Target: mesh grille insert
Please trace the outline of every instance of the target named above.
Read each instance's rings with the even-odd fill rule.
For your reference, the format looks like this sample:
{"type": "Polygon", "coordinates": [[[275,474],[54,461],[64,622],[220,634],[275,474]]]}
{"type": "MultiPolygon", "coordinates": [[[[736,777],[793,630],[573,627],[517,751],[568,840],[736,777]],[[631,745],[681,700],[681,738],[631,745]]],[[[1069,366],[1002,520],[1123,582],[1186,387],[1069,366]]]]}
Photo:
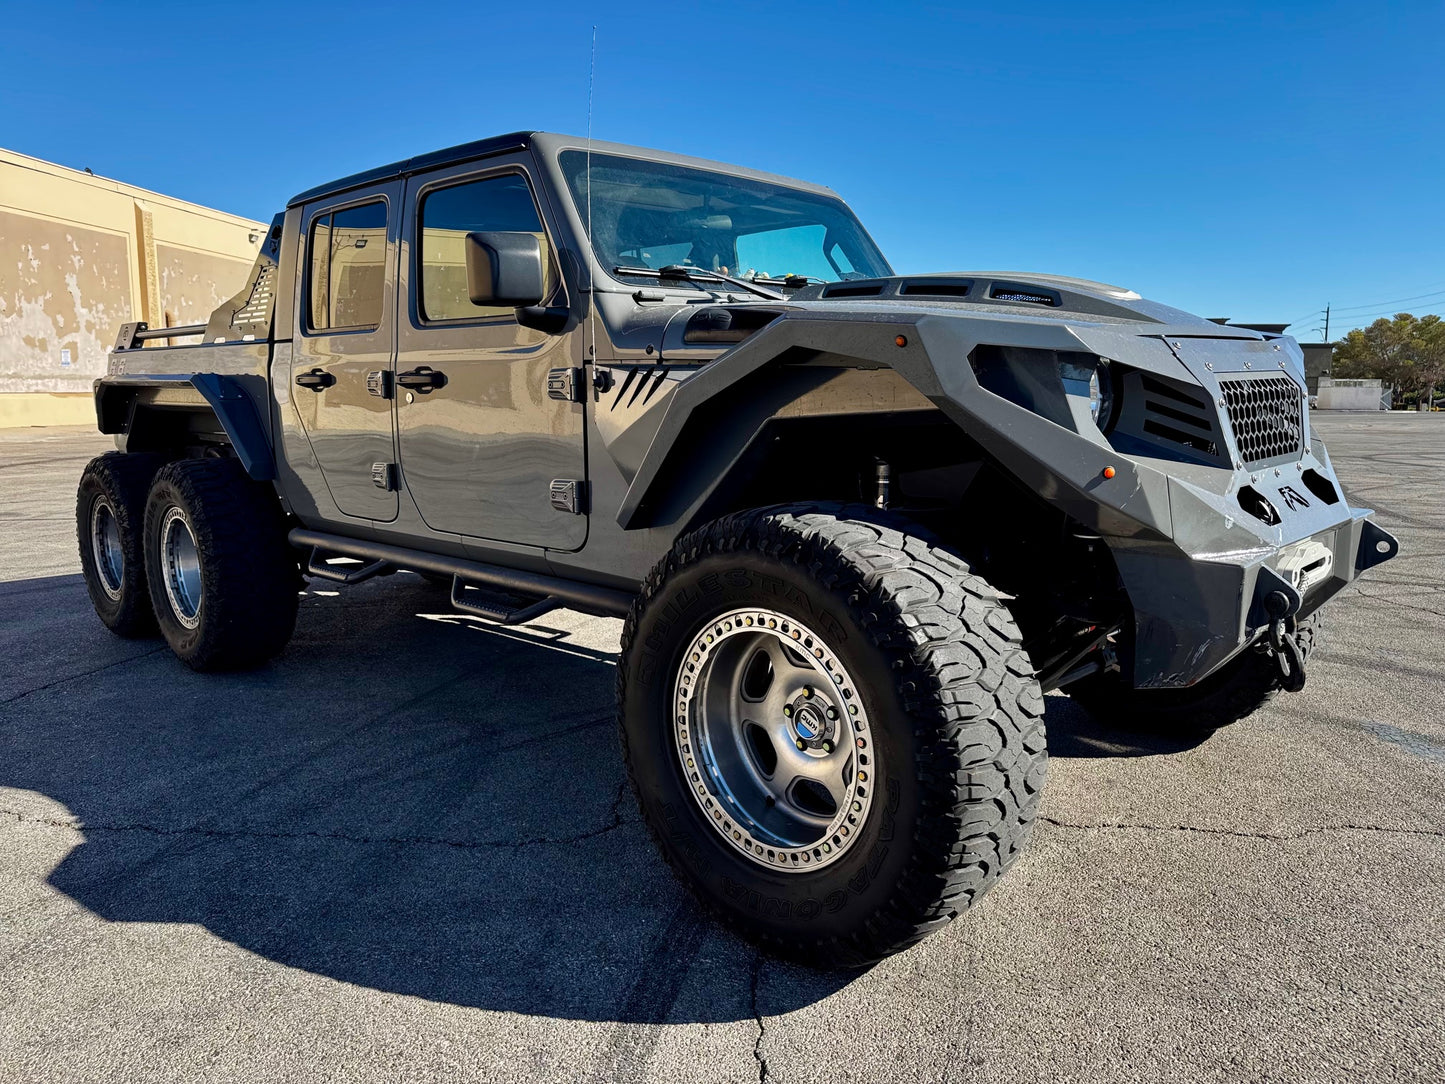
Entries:
{"type": "Polygon", "coordinates": [[[1243,461],[1251,463],[1298,453],[1302,445],[1302,401],[1299,386],[1288,377],[1272,376],[1264,378],[1233,378],[1220,381],[1230,423],[1243,461]]]}

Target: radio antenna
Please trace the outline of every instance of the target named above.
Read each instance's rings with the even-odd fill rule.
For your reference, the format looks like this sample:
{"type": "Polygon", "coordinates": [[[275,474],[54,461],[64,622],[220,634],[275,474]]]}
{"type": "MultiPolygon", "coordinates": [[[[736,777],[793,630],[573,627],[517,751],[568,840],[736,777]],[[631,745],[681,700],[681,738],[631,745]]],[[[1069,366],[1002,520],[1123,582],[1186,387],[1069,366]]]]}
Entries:
{"type": "Polygon", "coordinates": [[[593,99],[595,80],[597,27],[594,23],[592,30],[589,76],[587,127],[586,136],[587,142],[585,166],[585,181],[587,193],[586,228],[588,250],[589,284],[588,313],[590,345],[589,353],[594,365],[594,380],[596,360],[596,312],[597,298],[595,268],[597,254],[593,242],[592,197],[591,178],[593,99]]]}

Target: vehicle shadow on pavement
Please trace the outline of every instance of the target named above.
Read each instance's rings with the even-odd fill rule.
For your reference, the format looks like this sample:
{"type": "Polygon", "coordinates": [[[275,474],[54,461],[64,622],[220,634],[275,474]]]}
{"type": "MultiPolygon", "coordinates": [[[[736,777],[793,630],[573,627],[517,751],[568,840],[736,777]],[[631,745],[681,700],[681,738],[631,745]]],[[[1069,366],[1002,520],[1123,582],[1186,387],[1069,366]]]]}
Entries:
{"type": "MultiPolygon", "coordinates": [[[[1123,758],[1175,754],[1194,748],[1208,740],[1210,735],[1206,733],[1150,733],[1112,727],[1096,719],[1064,695],[1052,695],[1045,698],[1045,722],[1050,758],[1123,758]]],[[[1161,718],[1161,725],[1167,725],[1167,720],[1161,718]]]]}
{"type": "MultiPolygon", "coordinates": [[[[655,853],[625,782],[613,722],[614,662],[605,650],[535,642],[451,623],[443,596],[405,575],[303,600],[297,635],[280,660],[243,675],[193,675],[157,641],[119,641],[96,622],[78,575],[0,585],[0,648],[14,664],[0,695],[0,788],[0,826],[79,832],[77,844],[50,874],[49,885],[112,922],[190,923],[265,959],[364,987],[446,1003],[559,1018],[644,1023],[751,1020],[755,952],[703,917],[655,853]],[[55,817],[57,801],[74,820],[55,817]]],[[[853,978],[789,969],[769,979],[769,1011],[784,1012],[825,998],[853,978]]]]}

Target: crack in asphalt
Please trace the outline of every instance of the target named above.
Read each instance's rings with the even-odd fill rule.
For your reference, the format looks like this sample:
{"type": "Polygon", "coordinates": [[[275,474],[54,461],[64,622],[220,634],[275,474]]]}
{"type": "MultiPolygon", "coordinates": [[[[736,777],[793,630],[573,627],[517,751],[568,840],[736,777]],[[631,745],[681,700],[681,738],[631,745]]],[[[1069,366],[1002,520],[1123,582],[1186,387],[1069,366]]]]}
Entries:
{"type": "Polygon", "coordinates": [[[1414,604],[1400,599],[1388,598],[1380,595],[1372,594],[1362,588],[1357,588],[1355,594],[1359,597],[1373,601],[1380,602],[1393,607],[1398,607],[1431,614],[1436,616],[1445,617],[1445,611],[1438,610],[1430,607],[1414,604]]]}
{"type": "Polygon", "coordinates": [[[1278,842],[1291,841],[1314,835],[1324,834],[1358,832],[1445,838],[1445,829],[1418,829],[1349,824],[1316,826],[1291,833],[1252,832],[1186,825],[1156,825],[1140,823],[1105,822],[1090,824],[1068,822],[1040,815],[1037,820],[1059,828],[1083,830],[1131,830],[1157,832],[1181,832],[1278,842]]]}
{"type": "Polygon", "coordinates": [[[623,826],[622,806],[626,795],[627,784],[625,779],[619,786],[610,809],[609,822],[600,827],[583,832],[559,837],[538,837],[514,841],[481,841],[422,836],[392,836],[372,837],[340,832],[309,831],[303,832],[268,831],[250,829],[205,828],[197,826],[169,828],[145,824],[101,824],[72,819],[32,817],[15,810],[0,808],[0,816],[10,817],[22,825],[90,832],[138,833],[164,837],[199,837],[227,839],[286,840],[312,839],[366,845],[413,845],[440,846],[463,850],[515,850],[536,846],[571,845],[608,834],[623,826]]]}
{"type": "Polygon", "coordinates": [[[615,718],[615,713],[611,710],[594,714],[573,725],[516,740],[496,747],[496,752],[507,752],[530,745],[551,742],[561,736],[579,732],[612,722],[615,718]]]}
{"type": "Polygon", "coordinates": [[[123,665],[143,659],[169,649],[163,644],[132,656],[111,662],[81,673],[58,678],[51,682],[17,694],[0,702],[0,708],[13,704],[37,693],[45,691],[70,682],[83,679],[123,665]]]}
{"type": "Polygon", "coordinates": [[[762,1051],[766,1029],[759,1007],[758,998],[761,973],[765,958],[759,951],[754,957],[750,976],[750,1008],[758,1030],[752,1052],[753,1057],[757,1063],[759,1072],[758,1079],[761,1084],[771,1079],[767,1060],[762,1051]]]}

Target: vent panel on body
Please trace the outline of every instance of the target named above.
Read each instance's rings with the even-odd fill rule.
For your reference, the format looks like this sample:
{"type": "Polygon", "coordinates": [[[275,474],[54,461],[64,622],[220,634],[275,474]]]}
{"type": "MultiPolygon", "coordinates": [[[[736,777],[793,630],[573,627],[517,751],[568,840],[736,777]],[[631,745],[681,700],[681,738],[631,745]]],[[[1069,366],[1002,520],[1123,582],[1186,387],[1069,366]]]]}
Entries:
{"type": "Polygon", "coordinates": [[[1206,394],[1147,374],[1141,374],[1140,384],[1143,394],[1143,431],[1152,436],[1181,446],[1210,457],[1218,456],[1218,445],[1214,411],[1206,394]]]}

